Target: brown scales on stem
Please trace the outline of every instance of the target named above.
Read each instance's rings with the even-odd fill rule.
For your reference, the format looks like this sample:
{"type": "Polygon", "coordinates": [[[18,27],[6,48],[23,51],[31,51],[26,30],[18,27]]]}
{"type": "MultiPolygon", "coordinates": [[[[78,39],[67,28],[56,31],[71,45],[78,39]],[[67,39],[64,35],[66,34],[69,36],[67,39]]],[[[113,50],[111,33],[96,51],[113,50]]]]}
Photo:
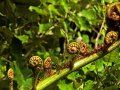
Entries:
{"type": "Polygon", "coordinates": [[[51,57],[47,57],[44,61],[44,69],[47,71],[47,75],[50,76],[53,74],[52,67],[52,61],[51,57]]]}

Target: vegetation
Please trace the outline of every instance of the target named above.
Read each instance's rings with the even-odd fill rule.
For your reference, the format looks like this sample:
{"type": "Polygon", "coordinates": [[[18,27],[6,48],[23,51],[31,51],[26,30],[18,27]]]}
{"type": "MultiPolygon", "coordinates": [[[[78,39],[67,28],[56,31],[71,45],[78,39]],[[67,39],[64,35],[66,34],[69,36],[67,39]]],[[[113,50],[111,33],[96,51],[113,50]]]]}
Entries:
{"type": "Polygon", "coordinates": [[[8,89],[11,90],[29,90],[33,89],[42,90],[40,89],[49,90],[67,90],[65,89],[74,90],[119,90],[120,86],[120,50],[120,14],[120,5],[119,0],[83,0],[1,0],[0,3],[0,65],[0,90],[8,89]]]}

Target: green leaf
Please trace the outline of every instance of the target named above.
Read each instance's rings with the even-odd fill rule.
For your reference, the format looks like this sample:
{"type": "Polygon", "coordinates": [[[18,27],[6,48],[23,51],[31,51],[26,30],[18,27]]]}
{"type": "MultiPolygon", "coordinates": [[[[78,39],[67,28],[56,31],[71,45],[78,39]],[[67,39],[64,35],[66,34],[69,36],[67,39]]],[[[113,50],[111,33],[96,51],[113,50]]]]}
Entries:
{"type": "Polygon", "coordinates": [[[89,71],[94,71],[95,69],[95,65],[92,65],[91,63],[87,65],[82,68],[85,74],[86,73],[89,71]]]}
{"type": "Polygon", "coordinates": [[[71,0],[75,3],[76,3],[80,0],[71,0]]]}
{"type": "Polygon", "coordinates": [[[116,64],[120,64],[119,52],[119,48],[116,48],[116,49],[112,51],[112,52],[108,54],[104,57],[106,59],[104,60],[111,63],[114,62],[116,64]]]}
{"type": "Polygon", "coordinates": [[[45,52],[38,51],[36,52],[37,54],[38,55],[42,57],[45,58],[49,56],[50,56],[49,52],[45,52]]]}
{"type": "Polygon", "coordinates": [[[16,36],[18,39],[22,41],[22,44],[27,43],[29,38],[27,35],[19,35],[21,36],[16,36]]]}
{"type": "Polygon", "coordinates": [[[68,5],[66,2],[68,1],[64,0],[60,0],[60,3],[61,5],[64,9],[67,14],[68,10],[69,12],[68,5]]]}
{"type": "Polygon", "coordinates": [[[5,75],[6,67],[5,64],[6,66],[5,58],[4,57],[0,57],[0,78],[4,77],[5,75]]]}
{"type": "Polygon", "coordinates": [[[117,0],[105,0],[105,2],[110,3],[112,3],[114,1],[119,1],[117,0]]]}
{"type": "Polygon", "coordinates": [[[50,4],[49,6],[48,4],[48,9],[50,13],[51,18],[53,18],[53,14],[54,15],[62,16],[59,12],[55,7],[54,5],[50,4]]]}
{"type": "Polygon", "coordinates": [[[76,17],[80,26],[80,30],[83,31],[83,30],[87,31],[91,31],[89,22],[87,21],[85,17],[76,17]]]}
{"type": "Polygon", "coordinates": [[[82,36],[83,41],[86,41],[84,42],[89,43],[89,36],[85,34],[82,36]]]}
{"type": "Polygon", "coordinates": [[[57,85],[59,89],[60,90],[76,90],[73,88],[73,84],[69,83],[68,85],[65,81],[66,80],[59,80],[58,84],[57,85]]]}
{"type": "Polygon", "coordinates": [[[31,90],[32,89],[32,85],[33,79],[32,78],[28,78],[25,83],[24,86],[25,90],[31,90]]]}
{"type": "Polygon", "coordinates": [[[68,79],[74,81],[75,80],[80,76],[78,72],[76,71],[77,72],[73,72],[67,76],[68,79]]]}
{"type": "Polygon", "coordinates": [[[46,0],[47,3],[52,3],[50,4],[56,5],[58,1],[59,0],[46,0]]]}
{"type": "Polygon", "coordinates": [[[93,85],[96,83],[91,80],[88,80],[85,84],[85,88],[84,86],[83,90],[93,90],[93,85]]]}
{"type": "Polygon", "coordinates": [[[30,11],[34,11],[39,14],[42,15],[48,15],[48,10],[43,8],[41,10],[39,7],[31,6],[29,8],[30,11]]]}
{"type": "Polygon", "coordinates": [[[15,75],[15,80],[17,81],[18,87],[22,90],[26,90],[22,87],[24,87],[25,81],[23,74],[20,69],[16,62],[14,60],[14,64],[15,68],[14,67],[15,75]]]}
{"type": "Polygon", "coordinates": [[[60,33],[62,37],[66,37],[67,34],[64,33],[66,32],[62,29],[60,29],[60,33]]]}
{"type": "Polygon", "coordinates": [[[86,9],[82,10],[83,11],[78,13],[78,14],[81,18],[81,16],[85,17],[89,20],[95,20],[96,19],[96,15],[94,11],[91,9],[86,9]]]}
{"type": "Polygon", "coordinates": [[[105,0],[101,0],[101,4],[105,5],[103,4],[105,4],[105,0]]]}
{"type": "Polygon", "coordinates": [[[103,59],[100,59],[95,62],[95,66],[98,72],[104,71],[104,63],[103,59]]]}
{"type": "Polygon", "coordinates": [[[51,55],[47,52],[44,53],[44,58],[48,57],[49,56],[51,55]]]}
{"type": "Polygon", "coordinates": [[[68,23],[67,25],[68,22],[63,21],[63,23],[65,31],[68,31],[68,23]]]}
{"type": "Polygon", "coordinates": [[[44,33],[45,31],[49,30],[50,26],[51,28],[51,23],[41,23],[37,24],[39,25],[39,31],[40,33],[44,33]]]}

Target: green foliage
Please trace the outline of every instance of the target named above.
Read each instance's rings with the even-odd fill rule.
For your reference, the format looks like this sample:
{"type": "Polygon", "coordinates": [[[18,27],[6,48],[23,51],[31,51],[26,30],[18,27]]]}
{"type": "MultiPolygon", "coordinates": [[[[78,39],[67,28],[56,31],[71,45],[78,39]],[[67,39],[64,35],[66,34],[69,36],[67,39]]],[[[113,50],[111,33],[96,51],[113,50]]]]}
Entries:
{"type": "Polygon", "coordinates": [[[61,80],[58,82],[58,86],[60,90],[64,90],[69,89],[70,90],[74,90],[73,85],[72,83],[67,84],[66,85],[65,80],[61,80]]]}
{"type": "MultiPolygon", "coordinates": [[[[117,2],[120,0],[85,0],[87,1],[81,0],[1,0],[0,3],[0,60],[0,90],[9,88],[5,86],[1,87],[3,81],[8,85],[7,78],[4,78],[9,67],[13,68],[15,72],[14,82],[18,84],[13,85],[15,89],[28,90],[32,89],[33,85],[32,81],[34,80],[34,72],[29,68],[28,61],[31,56],[36,55],[40,56],[43,60],[47,57],[51,55],[53,63],[53,69],[57,65],[67,61],[63,61],[63,56],[66,57],[66,49],[65,45],[69,42],[74,41],[79,37],[83,37],[81,38],[88,44],[92,50],[93,49],[95,41],[97,35],[100,30],[101,25],[106,14],[105,12],[106,8],[106,4],[117,2]]],[[[89,64],[78,70],[68,75],[66,79],[58,81],[58,84],[55,86],[60,90],[67,90],[65,89],[73,90],[77,90],[81,89],[85,90],[102,89],[106,90],[111,88],[117,90],[119,87],[120,81],[119,83],[120,77],[120,61],[119,63],[120,57],[119,53],[120,51],[120,47],[111,53],[104,57],[94,62],[89,64]]],[[[101,36],[98,41],[98,44],[103,44],[105,36],[108,26],[104,22],[104,27],[101,33],[101,36]]],[[[43,77],[41,74],[40,79],[47,77],[43,77]]]]}
{"type": "Polygon", "coordinates": [[[4,61],[4,58],[0,57],[0,78],[4,77],[5,73],[5,68],[6,70],[5,64],[6,63],[2,61],[4,61]]]}
{"type": "MultiPolygon", "coordinates": [[[[77,89],[78,90],[80,89],[85,90],[89,90],[98,89],[96,90],[103,89],[108,90],[108,89],[112,90],[113,89],[118,90],[119,86],[119,71],[120,73],[119,64],[120,66],[119,62],[120,58],[119,60],[119,48],[116,49],[104,57],[99,59],[99,60],[96,61],[85,66],[80,69],[78,70],[80,71],[76,71],[68,75],[67,78],[66,83],[64,82],[65,84],[69,83],[73,83],[73,86],[75,90],[77,89]]],[[[61,83],[58,83],[58,85],[60,84],[61,86],[61,83]]],[[[63,86],[66,88],[67,88],[67,86],[63,86]]]]}
{"type": "Polygon", "coordinates": [[[96,83],[91,80],[88,80],[85,84],[85,86],[83,90],[92,90],[93,86],[93,85],[96,83]]]}
{"type": "Polygon", "coordinates": [[[28,38],[30,38],[26,35],[19,35],[21,36],[17,36],[17,37],[22,43],[23,44],[28,42],[28,38]]]}
{"type": "MultiPolygon", "coordinates": [[[[24,90],[30,90],[32,87],[32,78],[29,77],[25,78],[25,77],[18,66],[16,62],[14,62],[14,67],[15,65],[14,69],[15,68],[14,70],[15,74],[15,80],[17,81],[18,87],[19,89],[24,90]]],[[[30,71],[26,70],[28,71],[23,73],[27,73],[30,74],[28,72],[30,71]]]]}
{"type": "Polygon", "coordinates": [[[67,76],[68,79],[74,81],[75,80],[80,76],[78,72],[73,72],[67,76]]]}

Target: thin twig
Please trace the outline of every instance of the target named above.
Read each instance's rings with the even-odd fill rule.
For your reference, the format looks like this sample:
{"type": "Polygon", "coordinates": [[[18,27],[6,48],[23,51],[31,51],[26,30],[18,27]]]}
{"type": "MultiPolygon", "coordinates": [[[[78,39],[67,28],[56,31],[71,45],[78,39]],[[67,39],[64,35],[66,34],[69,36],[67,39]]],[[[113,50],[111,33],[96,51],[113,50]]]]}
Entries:
{"type": "Polygon", "coordinates": [[[58,27],[58,23],[60,22],[58,22],[56,23],[48,29],[51,30],[55,28],[57,25],[58,27]]]}
{"type": "Polygon", "coordinates": [[[44,35],[45,37],[45,34],[53,29],[58,26],[59,22],[56,23],[50,27],[50,28],[40,35],[40,37],[41,39],[44,35]]]}
{"type": "Polygon", "coordinates": [[[98,34],[97,35],[95,42],[95,48],[99,47],[98,46],[98,41],[101,35],[101,33],[104,27],[105,20],[105,16],[104,15],[103,21],[98,34]]]}
{"type": "Polygon", "coordinates": [[[24,57],[27,58],[35,48],[34,45],[25,55],[24,57]]]}
{"type": "Polygon", "coordinates": [[[34,81],[34,85],[33,89],[36,90],[36,85],[37,85],[40,73],[40,71],[37,73],[36,73],[34,81]]]}
{"type": "Polygon", "coordinates": [[[98,32],[96,29],[92,28],[92,29],[95,33],[99,33],[98,32]]]}

